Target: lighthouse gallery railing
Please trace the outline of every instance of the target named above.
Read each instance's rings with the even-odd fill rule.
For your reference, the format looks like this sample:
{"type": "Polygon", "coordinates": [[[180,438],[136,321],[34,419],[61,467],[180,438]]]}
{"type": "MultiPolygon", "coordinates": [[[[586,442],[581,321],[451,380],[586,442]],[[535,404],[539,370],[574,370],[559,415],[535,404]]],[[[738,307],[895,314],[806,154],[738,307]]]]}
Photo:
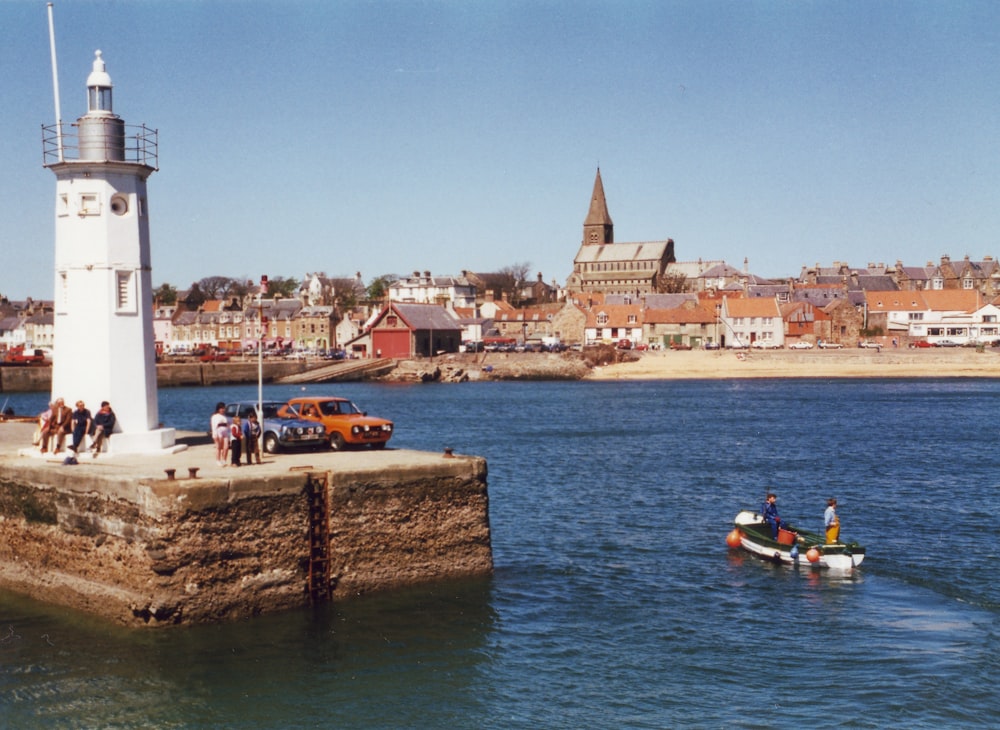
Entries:
{"type": "Polygon", "coordinates": [[[81,135],[77,124],[42,125],[43,165],[47,166],[66,161],[121,161],[145,165],[158,170],[158,130],[148,128],[144,125],[115,125],[113,132],[102,135],[81,135]]]}

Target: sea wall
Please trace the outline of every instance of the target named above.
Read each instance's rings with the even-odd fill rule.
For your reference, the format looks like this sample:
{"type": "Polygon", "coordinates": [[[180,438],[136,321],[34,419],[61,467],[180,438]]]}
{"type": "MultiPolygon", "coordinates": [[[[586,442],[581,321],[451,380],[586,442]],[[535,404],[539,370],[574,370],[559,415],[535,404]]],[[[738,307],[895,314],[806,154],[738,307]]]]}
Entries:
{"type": "MultiPolygon", "coordinates": [[[[258,381],[258,366],[255,361],[219,363],[170,363],[157,365],[157,379],[159,387],[194,386],[225,384],[254,383],[258,381]]],[[[51,366],[0,366],[0,392],[45,392],[51,389],[51,366]]],[[[282,377],[303,372],[316,365],[300,360],[270,360],[263,364],[264,383],[282,377]]]]}
{"type": "MultiPolygon", "coordinates": [[[[65,466],[23,458],[0,458],[0,586],[46,601],[92,612],[129,626],[163,626],[239,619],[306,604],[311,558],[309,480],[326,487],[328,526],[329,593],[333,600],[425,581],[490,573],[492,566],[485,459],[389,450],[354,454],[312,454],[305,459],[313,463],[294,467],[280,462],[235,470],[207,469],[218,473],[202,478],[156,478],[123,464],[98,471],[98,465],[65,466]]],[[[190,454],[180,464],[195,461],[190,454]]]]}

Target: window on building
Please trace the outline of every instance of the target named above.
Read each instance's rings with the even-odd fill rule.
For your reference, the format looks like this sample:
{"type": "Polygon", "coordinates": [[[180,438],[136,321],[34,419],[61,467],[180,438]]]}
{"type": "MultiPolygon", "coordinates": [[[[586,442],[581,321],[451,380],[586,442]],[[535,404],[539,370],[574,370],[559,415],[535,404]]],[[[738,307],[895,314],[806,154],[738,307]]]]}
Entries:
{"type": "Polygon", "coordinates": [[[116,271],[116,311],[123,313],[136,313],[136,307],[135,282],[134,272],[130,271],[116,271]]]}

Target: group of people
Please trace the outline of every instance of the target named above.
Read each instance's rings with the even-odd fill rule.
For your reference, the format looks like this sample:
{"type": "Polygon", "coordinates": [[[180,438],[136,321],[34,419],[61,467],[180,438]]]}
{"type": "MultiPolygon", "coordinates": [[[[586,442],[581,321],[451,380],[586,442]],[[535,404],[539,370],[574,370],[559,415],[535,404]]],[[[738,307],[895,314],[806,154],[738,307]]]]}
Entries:
{"type": "Polygon", "coordinates": [[[262,431],[256,411],[251,411],[244,422],[239,415],[234,415],[231,423],[225,414],[226,406],[225,402],[219,402],[210,420],[210,428],[216,451],[217,465],[224,467],[230,464],[236,467],[240,466],[242,455],[246,453],[246,464],[261,464],[260,438],[262,431]]]}
{"type": "Polygon", "coordinates": [[[108,401],[103,401],[97,413],[92,415],[82,400],[76,402],[75,409],[70,409],[62,398],[57,398],[40,414],[36,437],[41,453],[48,453],[51,449],[54,454],[61,453],[66,446],[66,437],[70,436],[70,444],[68,448],[74,455],[78,454],[86,436],[92,437],[89,447],[94,459],[100,453],[105,440],[112,435],[116,422],[116,417],[108,401]]]}
{"type": "MultiPolygon", "coordinates": [[[[837,498],[829,498],[827,502],[827,507],[824,512],[824,518],[825,540],[827,544],[833,544],[839,542],[840,528],[839,518],[836,511],[837,505],[837,498]]],[[[770,526],[773,539],[777,541],[779,528],[781,527],[782,520],[778,513],[775,493],[768,492],[761,509],[761,513],[766,523],[770,526]]]]}

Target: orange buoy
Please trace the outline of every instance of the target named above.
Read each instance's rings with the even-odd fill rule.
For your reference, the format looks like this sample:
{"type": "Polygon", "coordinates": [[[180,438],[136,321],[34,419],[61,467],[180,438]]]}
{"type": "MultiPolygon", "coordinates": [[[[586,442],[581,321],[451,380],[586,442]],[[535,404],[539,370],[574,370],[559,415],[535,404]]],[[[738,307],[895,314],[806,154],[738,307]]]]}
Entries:
{"type": "Polygon", "coordinates": [[[726,542],[729,547],[734,548],[739,547],[741,544],[742,534],[738,529],[734,529],[727,535],[726,542]]]}
{"type": "Polygon", "coordinates": [[[818,549],[814,547],[808,550],[806,554],[807,560],[811,563],[816,563],[820,558],[820,553],[818,549]]]}

